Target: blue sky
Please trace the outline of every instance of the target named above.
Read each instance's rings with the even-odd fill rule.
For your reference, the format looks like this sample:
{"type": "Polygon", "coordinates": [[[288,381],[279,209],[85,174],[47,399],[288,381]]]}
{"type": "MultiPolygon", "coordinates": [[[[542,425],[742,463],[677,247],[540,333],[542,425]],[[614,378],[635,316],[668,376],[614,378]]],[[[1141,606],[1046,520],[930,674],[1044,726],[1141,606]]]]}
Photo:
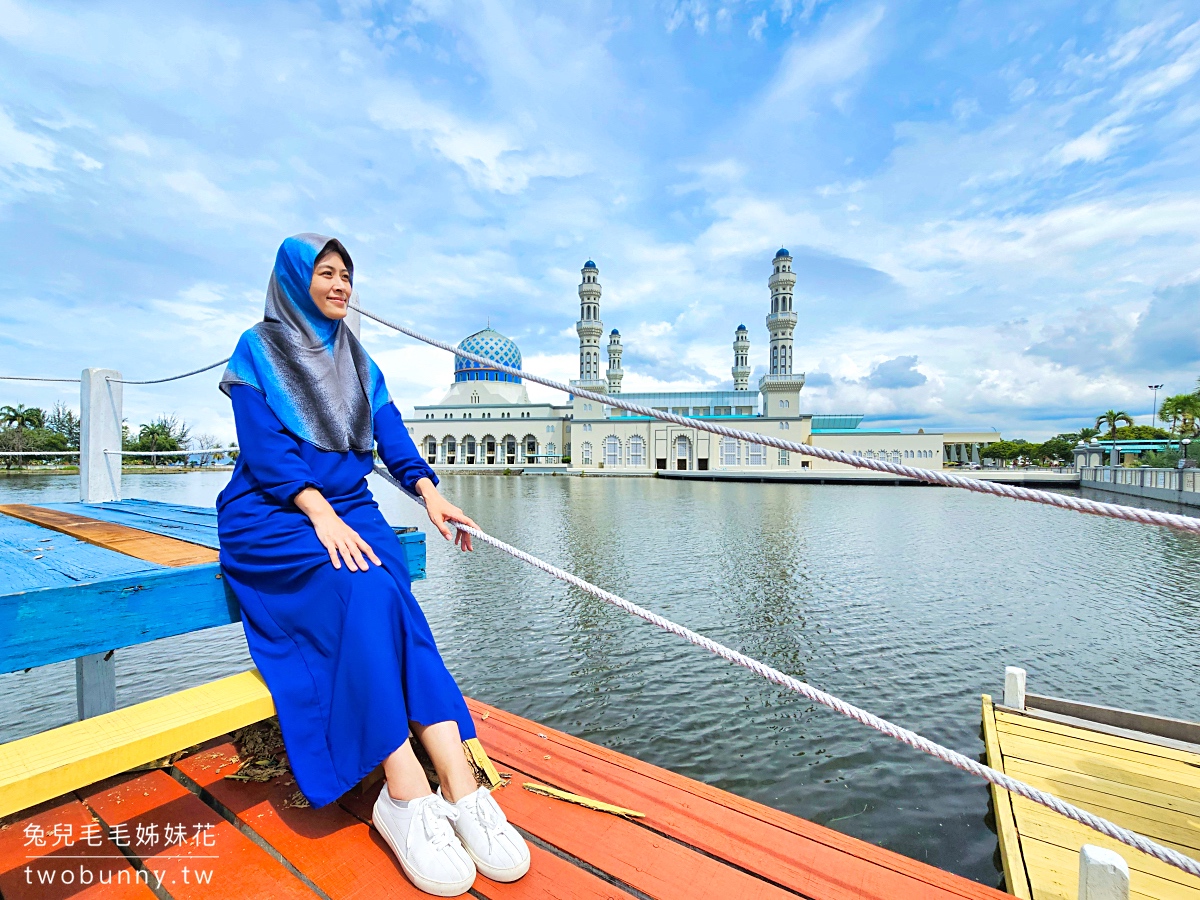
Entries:
{"type": "MultiPolygon", "coordinates": [[[[589,256],[600,265],[603,320],[625,337],[625,390],[730,385],[733,329],[747,323],[756,369],[766,360],[769,259],[780,245],[792,250],[797,277],[796,367],[807,371],[810,412],[866,412],[874,426],[991,427],[1032,439],[1077,426],[1111,406],[1149,418],[1152,381],[1173,392],[1193,389],[1200,370],[1200,15],[1196,4],[743,2],[525,3],[40,3],[0,0],[0,229],[10,268],[8,301],[0,308],[0,374],[74,375],[85,365],[113,366],[133,378],[158,377],[220,359],[260,316],[274,250],[285,235],[311,229],[337,235],[352,249],[363,305],[451,340],[491,324],[520,343],[527,368],[564,379],[576,375],[579,268],[589,256]]],[[[402,409],[439,399],[451,377],[450,356],[367,325],[363,334],[402,409]]],[[[129,420],[177,411],[201,431],[231,439],[232,417],[212,373],[166,387],[126,389],[129,420]]],[[[77,400],[70,389],[7,384],[3,402],[77,400]]]]}

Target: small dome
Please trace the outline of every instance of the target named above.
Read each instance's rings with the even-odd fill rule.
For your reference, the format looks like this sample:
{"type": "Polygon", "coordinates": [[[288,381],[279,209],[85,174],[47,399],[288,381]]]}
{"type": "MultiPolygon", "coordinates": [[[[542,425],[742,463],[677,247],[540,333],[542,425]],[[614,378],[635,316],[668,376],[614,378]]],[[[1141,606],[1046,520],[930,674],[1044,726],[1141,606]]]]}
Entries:
{"type": "Polygon", "coordinates": [[[613,336],[619,336],[619,331],[615,328],[611,331],[610,335],[613,336]]]}
{"type": "MultiPolygon", "coordinates": [[[[489,327],[470,335],[459,343],[459,348],[512,368],[522,369],[522,355],[515,342],[499,333],[489,327]]],[[[500,372],[470,360],[455,356],[455,381],[482,380],[520,381],[519,377],[500,372]]]]}
{"type": "Polygon", "coordinates": [[[584,268],[598,269],[594,261],[590,259],[585,263],[584,268]]]}
{"type": "Polygon", "coordinates": [[[739,324],[739,325],[736,330],[736,331],[740,332],[744,332],[748,330],[744,324],[739,324]]]}
{"type": "Polygon", "coordinates": [[[775,258],[786,257],[791,256],[786,248],[780,248],[775,255],[775,258]]]}

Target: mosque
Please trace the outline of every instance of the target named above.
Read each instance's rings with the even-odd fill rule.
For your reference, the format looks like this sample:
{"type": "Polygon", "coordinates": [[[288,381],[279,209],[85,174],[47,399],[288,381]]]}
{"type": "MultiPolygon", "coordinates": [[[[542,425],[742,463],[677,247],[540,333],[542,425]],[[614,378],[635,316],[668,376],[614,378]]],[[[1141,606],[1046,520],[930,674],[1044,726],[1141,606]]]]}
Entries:
{"type": "MultiPolygon", "coordinates": [[[[453,383],[439,404],[416,407],[407,427],[428,463],[453,470],[518,470],[545,473],[629,475],[668,473],[677,477],[807,479],[828,475],[859,476],[862,470],[683,427],[572,396],[563,405],[531,402],[521,378],[456,356],[453,383]]],[[[733,331],[733,390],[625,393],[620,389],[623,377],[621,335],[615,327],[608,333],[606,370],[601,371],[601,344],[605,328],[600,316],[601,287],[598,266],[590,259],[583,265],[579,287],[579,376],[570,385],[594,393],[615,395],[655,409],[703,419],[715,419],[739,429],[919,467],[940,469],[946,464],[979,462],[979,447],[1000,439],[999,433],[935,433],[859,428],[863,416],[810,414],[800,408],[805,375],[794,370],[794,333],[798,319],[792,301],[796,278],[788,250],[780,249],[774,256],[769,280],[770,310],[765,320],[769,340],[766,372],[751,390],[751,340],[745,324],[733,331]]],[[[458,347],[512,368],[521,369],[522,359],[517,343],[488,327],[465,338],[458,347]]]]}

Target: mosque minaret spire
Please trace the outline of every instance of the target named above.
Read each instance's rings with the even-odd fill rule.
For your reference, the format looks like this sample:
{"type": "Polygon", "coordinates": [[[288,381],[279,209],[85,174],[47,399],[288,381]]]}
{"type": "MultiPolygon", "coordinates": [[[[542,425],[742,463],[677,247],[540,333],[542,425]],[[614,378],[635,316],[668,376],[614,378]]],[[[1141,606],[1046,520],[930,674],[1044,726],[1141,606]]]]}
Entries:
{"type": "Polygon", "coordinates": [[[771,310],[765,319],[770,341],[767,373],[760,379],[759,387],[763,403],[763,415],[769,418],[791,418],[799,415],[799,396],[805,381],[804,372],[795,373],[793,366],[793,337],[798,318],[793,306],[793,290],[797,279],[791,268],[793,259],[786,249],[780,248],[772,260],[773,271],[768,281],[771,297],[771,310]]]}
{"type": "Polygon", "coordinates": [[[734,382],[734,389],[739,392],[748,390],[751,371],[748,361],[750,346],[748,331],[745,325],[741,323],[735,332],[735,338],[733,343],[734,357],[734,364],[731,370],[734,382]]]}
{"type": "Polygon", "coordinates": [[[598,281],[598,266],[589,259],[581,270],[582,280],[578,288],[580,303],[580,317],[576,327],[579,338],[579,386],[591,391],[606,392],[608,385],[600,370],[600,340],[603,334],[603,324],[600,318],[600,308],[601,286],[598,281]]]}
{"type": "Polygon", "coordinates": [[[623,376],[623,372],[621,363],[622,349],[620,334],[617,329],[613,329],[610,334],[608,346],[608,360],[607,383],[609,394],[619,394],[623,376]]]}

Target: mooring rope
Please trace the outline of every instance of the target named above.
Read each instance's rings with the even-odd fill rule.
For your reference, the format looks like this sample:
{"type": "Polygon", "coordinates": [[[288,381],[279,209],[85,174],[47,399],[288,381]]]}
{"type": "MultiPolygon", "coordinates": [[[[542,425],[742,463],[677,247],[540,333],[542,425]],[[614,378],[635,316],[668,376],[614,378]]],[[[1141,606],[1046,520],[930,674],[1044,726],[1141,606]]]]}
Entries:
{"type": "Polygon", "coordinates": [[[80,378],[55,378],[43,377],[21,376],[0,376],[0,380],[22,381],[31,382],[48,382],[71,383],[80,383],[80,378]]]}
{"type": "Polygon", "coordinates": [[[919,468],[856,456],[846,452],[794,442],[654,409],[622,399],[619,395],[598,394],[502,364],[385,319],[360,307],[353,306],[364,316],[408,336],[493,369],[609,406],[719,435],[861,468],[877,471],[925,482],[1020,500],[1030,501],[1099,516],[1174,528],[1200,535],[1200,518],[1089,500],[1042,490],[1007,485],[960,476],[937,470],[919,468]]]}
{"type": "MultiPolygon", "coordinates": [[[[1200,862],[1141,835],[1057,798],[978,761],[870,713],[832,695],[601,588],[478,529],[447,520],[452,528],[464,531],[501,551],[585,592],[760,676],[914,748],[1047,808],[1190,874],[1200,877],[1200,862]]],[[[424,500],[406,489],[384,466],[376,463],[373,470],[424,507],[424,500]]]]}
{"type": "Polygon", "coordinates": [[[210,365],[177,375],[164,378],[148,380],[131,380],[107,378],[106,380],[112,383],[117,383],[135,385],[144,385],[159,384],[178,380],[208,371],[222,365],[227,364],[230,358],[228,357],[210,365]]]}

